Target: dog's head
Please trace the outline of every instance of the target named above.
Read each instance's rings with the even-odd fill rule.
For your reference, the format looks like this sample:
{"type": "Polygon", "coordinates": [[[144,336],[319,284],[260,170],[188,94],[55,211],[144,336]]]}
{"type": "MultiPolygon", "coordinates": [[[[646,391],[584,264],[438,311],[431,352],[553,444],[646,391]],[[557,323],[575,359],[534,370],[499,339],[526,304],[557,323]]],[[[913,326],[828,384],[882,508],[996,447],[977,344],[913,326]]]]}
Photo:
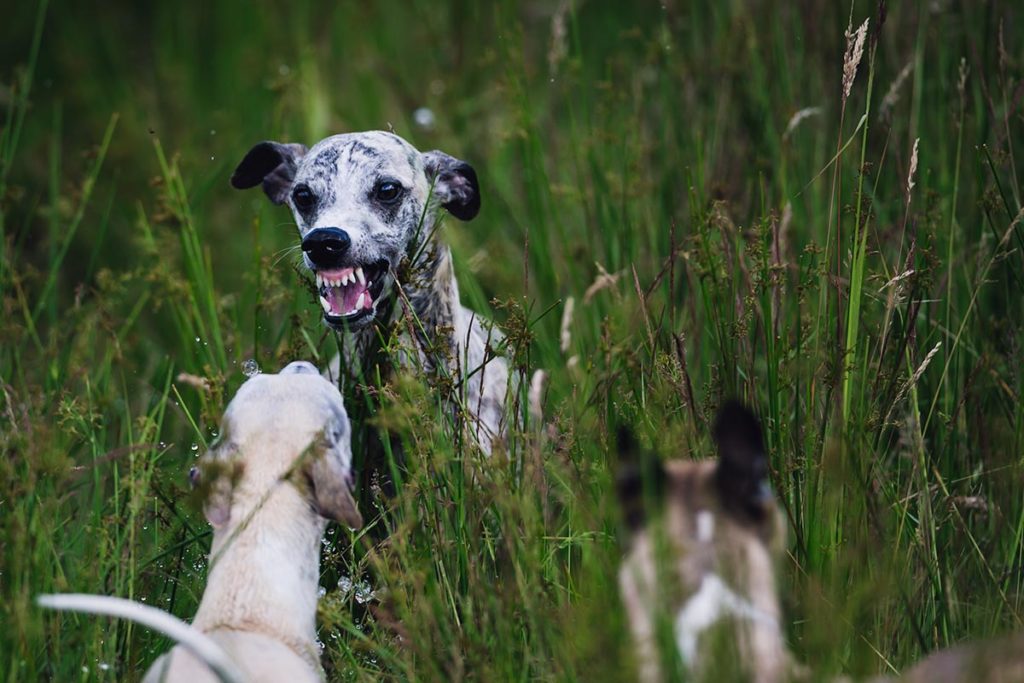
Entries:
{"type": "Polygon", "coordinates": [[[647,640],[639,648],[640,665],[645,672],[660,670],[665,660],[653,643],[670,640],[684,665],[701,680],[723,673],[711,659],[723,642],[736,649],[730,662],[746,672],[757,672],[755,680],[780,680],[787,657],[779,625],[779,608],[774,572],[784,546],[784,524],[768,485],[768,464],[758,420],[748,409],[733,401],[721,407],[713,429],[719,458],[705,461],[675,460],[664,462],[638,454],[631,438],[620,436],[619,447],[622,466],[617,482],[619,498],[629,530],[630,547],[620,574],[620,583],[635,638],[647,640]],[[659,623],[664,625],[665,640],[655,638],[659,623]]]}
{"type": "Polygon", "coordinates": [[[399,261],[425,240],[433,228],[436,207],[441,206],[458,219],[471,220],[480,210],[480,197],[476,174],[470,165],[438,151],[422,153],[394,134],[376,131],[331,136],[308,150],[304,145],[261,141],[246,154],[230,180],[238,190],[260,185],[275,204],[289,204],[300,232],[305,263],[314,273],[326,322],[336,329],[365,327],[381,314],[381,304],[388,296],[399,261]]]}
{"type": "Polygon", "coordinates": [[[228,406],[222,420],[219,440],[201,459],[199,468],[193,470],[194,481],[203,487],[205,514],[215,529],[241,522],[263,505],[279,486],[294,485],[304,494],[315,511],[325,518],[360,528],[362,520],[352,494],[354,479],[352,470],[351,427],[340,393],[335,385],[321,377],[313,364],[301,361],[289,364],[278,374],[258,374],[244,383],[228,406]]]}

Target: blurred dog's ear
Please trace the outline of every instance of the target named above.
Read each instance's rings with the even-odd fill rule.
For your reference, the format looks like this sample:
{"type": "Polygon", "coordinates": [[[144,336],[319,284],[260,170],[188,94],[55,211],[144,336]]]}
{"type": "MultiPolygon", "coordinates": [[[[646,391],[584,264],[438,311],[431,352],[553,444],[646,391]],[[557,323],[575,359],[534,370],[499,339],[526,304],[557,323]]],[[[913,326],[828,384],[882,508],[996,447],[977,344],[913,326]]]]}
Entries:
{"type": "Polygon", "coordinates": [[[713,435],[718,448],[719,460],[715,474],[715,480],[722,503],[728,509],[740,512],[754,519],[761,520],[768,512],[773,499],[769,483],[768,459],[765,452],[761,426],[756,416],[746,407],[737,401],[731,400],[722,405],[715,420],[713,435]]]}
{"type": "Polygon", "coordinates": [[[651,453],[642,452],[638,449],[634,435],[629,428],[620,427],[617,432],[617,446],[619,461],[616,477],[616,489],[625,522],[630,531],[641,527],[647,519],[647,506],[659,504],[665,488],[666,476],[662,463],[651,453]]]}
{"type": "Polygon", "coordinates": [[[263,190],[273,203],[280,204],[286,202],[294,180],[299,161],[309,149],[302,144],[292,143],[285,144],[272,141],[263,141],[252,147],[234,171],[230,181],[232,186],[237,189],[247,189],[262,184],[263,190]]]}
{"type": "Polygon", "coordinates": [[[346,524],[349,528],[359,528],[364,524],[352,493],[354,478],[351,465],[352,457],[347,416],[343,415],[322,436],[312,447],[316,449],[307,471],[313,490],[313,497],[318,513],[325,518],[346,524]]]}
{"type": "Polygon", "coordinates": [[[424,169],[429,183],[433,184],[433,194],[450,214],[463,221],[471,220],[479,213],[481,202],[478,182],[475,170],[467,163],[435,149],[423,154],[424,169]]]}

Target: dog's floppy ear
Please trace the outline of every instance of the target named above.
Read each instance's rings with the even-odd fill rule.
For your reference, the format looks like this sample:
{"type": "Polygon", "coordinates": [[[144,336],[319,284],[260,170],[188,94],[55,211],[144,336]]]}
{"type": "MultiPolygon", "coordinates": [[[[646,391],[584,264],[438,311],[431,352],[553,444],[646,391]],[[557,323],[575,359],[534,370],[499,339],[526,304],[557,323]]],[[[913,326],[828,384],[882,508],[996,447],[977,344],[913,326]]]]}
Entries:
{"type": "Polygon", "coordinates": [[[466,162],[456,159],[441,151],[436,150],[423,153],[424,169],[429,183],[433,183],[433,193],[447,211],[460,220],[469,221],[478,214],[481,204],[478,181],[475,170],[466,162]]]}
{"type": "Polygon", "coordinates": [[[620,427],[617,433],[617,448],[619,455],[619,463],[616,475],[616,489],[626,525],[631,531],[639,528],[646,522],[648,505],[660,500],[665,489],[666,475],[662,464],[653,454],[639,451],[632,431],[625,427],[620,427]]]}
{"type": "Polygon", "coordinates": [[[225,440],[202,456],[197,466],[190,469],[189,477],[194,487],[194,492],[202,502],[203,514],[214,528],[221,528],[230,523],[233,492],[241,476],[243,466],[235,457],[238,448],[231,442],[225,440]]]}
{"type": "Polygon", "coordinates": [[[326,518],[343,523],[352,528],[361,528],[363,521],[352,493],[354,478],[352,470],[352,456],[350,438],[350,428],[347,415],[341,412],[331,425],[324,431],[321,439],[314,445],[317,449],[307,471],[312,485],[314,502],[319,514],[326,518]]]}
{"type": "Polygon", "coordinates": [[[266,195],[277,205],[285,202],[292,186],[299,161],[309,149],[305,145],[294,143],[285,144],[271,141],[263,141],[252,147],[236,168],[231,178],[231,185],[237,189],[247,189],[261,184],[266,195]]]}
{"type": "Polygon", "coordinates": [[[715,421],[713,432],[719,455],[719,460],[715,473],[715,480],[723,505],[757,520],[763,519],[768,512],[772,499],[768,476],[768,460],[765,452],[761,427],[757,418],[748,408],[736,401],[730,400],[721,407],[715,421]]]}

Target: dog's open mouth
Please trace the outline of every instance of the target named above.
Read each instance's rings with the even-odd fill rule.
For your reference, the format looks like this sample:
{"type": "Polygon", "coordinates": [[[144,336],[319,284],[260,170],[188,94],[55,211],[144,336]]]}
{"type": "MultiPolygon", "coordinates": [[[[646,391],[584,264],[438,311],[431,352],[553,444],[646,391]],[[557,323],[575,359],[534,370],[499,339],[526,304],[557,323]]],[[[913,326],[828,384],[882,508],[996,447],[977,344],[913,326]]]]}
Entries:
{"type": "Polygon", "coordinates": [[[315,274],[319,295],[319,300],[328,323],[335,324],[360,320],[373,314],[378,299],[382,293],[387,272],[387,260],[382,260],[373,265],[326,270],[319,270],[315,274]]]}

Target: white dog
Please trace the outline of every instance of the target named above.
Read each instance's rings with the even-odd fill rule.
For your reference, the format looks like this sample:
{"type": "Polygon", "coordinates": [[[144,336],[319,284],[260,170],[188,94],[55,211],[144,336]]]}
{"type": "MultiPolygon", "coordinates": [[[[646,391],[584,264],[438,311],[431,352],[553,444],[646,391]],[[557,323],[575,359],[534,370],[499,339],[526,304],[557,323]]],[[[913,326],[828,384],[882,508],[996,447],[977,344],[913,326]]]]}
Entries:
{"type": "Polygon", "coordinates": [[[156,661],[143,680],[147,683],[166,682],[204,683],[210,681],[322,682],[323,676],[314,629],[319,580],[319,551],[328,518],[357,528],[363,524],[352,495],[350,424],[338,389],[307,362],[294,362],[275,375],[257,375],[243,384],[225,412],[219,442],[203,457],[197,483],[208,489],[204,511],[214,529],[207,586],[191,627],[157,609],[105,596],[40,596],[40,605],[131,618],[175,638],[180,644],[156,661]]]}

